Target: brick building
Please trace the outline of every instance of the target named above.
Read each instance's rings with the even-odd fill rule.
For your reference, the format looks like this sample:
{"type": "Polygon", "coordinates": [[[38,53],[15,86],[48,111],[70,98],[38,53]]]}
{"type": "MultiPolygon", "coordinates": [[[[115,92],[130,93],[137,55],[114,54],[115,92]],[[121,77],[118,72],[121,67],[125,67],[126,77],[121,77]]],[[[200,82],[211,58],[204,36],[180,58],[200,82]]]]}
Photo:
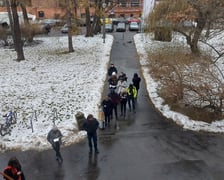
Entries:
{"type": "MultiPolygon", "coordinates": [[[[136,17],[140,17],[142,13],[143,4],[143,0],[105,0],[107,13],[106,14],[107,16],[122,17],[120,16],[127,17],[133,16],[136,17]]],[[[63,4],[61,4],[62,0],[30,0],[31,2],[31,6],[27,8],[28,13],[35,15],[36,15],[37,19],[48,18],[60,18],[64,16],[65,14],[65,8],[63,8],[63,4]]],[[[77,16],[80,17],[84,17],[85,13],[84,9],[77,9],[77,16]]],[[[0,0],[0,11],[6,11],[4,5],[5,7],[5,0],[0,0]]],[[[95,14],[94,13],[94,8],[91,8],[91,15],[95,14]]],[[[95,0],[90,0],[91,3],[95,2],[95,0]]]]}

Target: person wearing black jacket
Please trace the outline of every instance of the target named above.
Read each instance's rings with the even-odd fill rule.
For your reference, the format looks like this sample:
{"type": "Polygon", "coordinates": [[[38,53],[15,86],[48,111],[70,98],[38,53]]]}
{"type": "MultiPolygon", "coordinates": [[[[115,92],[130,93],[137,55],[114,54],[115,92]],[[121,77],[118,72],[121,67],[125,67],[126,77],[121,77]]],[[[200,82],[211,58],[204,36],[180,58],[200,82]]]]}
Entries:
{"type": "MultiPolygon", "coordinates": [[[[141,79],[138,75],[137,73],[134,73],[133,79],[132,80],[133,84],[135,87],[137,91],[137,95],[138,95],[138,93],[140,86],[141,79]]],[[[135,97],[137,98],[137,96],[135,97]]]]}
{"type": "Polygon", "coordinates": [[[112,76],[112,74],[113,72],[117,74],[117,69],[112,62],[110,66],[108,69],[108,76],[112,76]]]}
{"type": "Polygon", "coordinates": [[[104,113],[105,121],[105,127],[108,127],[106,126],[110,127],[111,113],[113,109],[113,103],[110,97],[108,96],[106,96],[102,102],[101,105],[104,113]]]}
{"type": "Polygon", "coordinates": [[[86,121],[83,124],[83,128],[86,132],[87,130],[87,135],[89,147],[89,153],[92,154],[93,146],[92,147],[92,142],[93,140],[94,149],[96,154],[100,153],[99,152],[97,145],[97,130],[99,126],[99,123],[96,118],[94,118],[92,114],[89,114],[87,117],[86,121]]]}
{"type": "Polygon", "coordinates": [[[113,119],[113,110],[115,115],[116,121],[118,119],[117,112],[117,107],[120,102],[120,98],[119,94],[114,91],[111,91],[108,95],[110,98],[112,102],[113,106],[112,105],[111,115],[111,119],[113,119]]]}
{"type": "Polygon", "coordinates": [[[62,143],[61,137],[62,139],[62,134],[60,130],[58,129],[56,125],[54,125],[52,129],[49,132],[47,136],[47,139],[48,141],[52,146],[56,153],[56,160],[60,163],[64,162],[63,161],[63,159],[60,152],[60,147],[62,143]]]}
{"type": "Polygon", "coordinates": [[[127,92],[125,88],[123,88],[120,93],[120,103],[121,117],[122,115],[125,119],[126,114],[126,110],[127,100],[127,95],[128,97],[127,92]]]}

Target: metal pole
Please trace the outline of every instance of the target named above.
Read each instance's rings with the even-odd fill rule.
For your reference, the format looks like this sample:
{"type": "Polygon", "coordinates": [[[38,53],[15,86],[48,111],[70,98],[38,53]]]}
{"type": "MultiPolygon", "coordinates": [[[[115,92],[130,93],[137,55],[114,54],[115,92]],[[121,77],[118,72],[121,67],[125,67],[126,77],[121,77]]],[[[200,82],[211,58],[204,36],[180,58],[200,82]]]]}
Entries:
{"type": "Polygon", "coordinates": [[[103,18],[103,43],[105,43],[105,37],[106,39],[105,34],[105,10],[104,8],[104,12],[103,15],[104,13],[103,18]]]}
{"type": "Polygon", "coordinates": [[[106,34],[104,33],[106,33],[105,30],[105,11],[106,5],[105,0],[104,0],[102,5],[103,11],[103,43],[105,43],[106,34]]]}

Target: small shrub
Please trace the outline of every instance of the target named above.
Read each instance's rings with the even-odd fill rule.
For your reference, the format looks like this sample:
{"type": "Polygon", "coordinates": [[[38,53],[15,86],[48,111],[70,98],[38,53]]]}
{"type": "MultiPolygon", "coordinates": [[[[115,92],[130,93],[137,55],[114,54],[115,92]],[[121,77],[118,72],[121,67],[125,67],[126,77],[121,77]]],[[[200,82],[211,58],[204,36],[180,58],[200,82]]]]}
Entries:
{"type": "Polygon", "coordinates": [[[169,43],[172,39],[172,33],[171,29],[164,27],[156,27],[154,31],[155,39],[155,40],[162,41],[169,41],[169,43]]]}
{"type": "Polygon", "coordinates": [[[7,46],[8,44],[8,40],[7,42],[8,36],[8,30],[6,28],[0,27],[0,40],[4,41],[4,45],[7,46]]]}

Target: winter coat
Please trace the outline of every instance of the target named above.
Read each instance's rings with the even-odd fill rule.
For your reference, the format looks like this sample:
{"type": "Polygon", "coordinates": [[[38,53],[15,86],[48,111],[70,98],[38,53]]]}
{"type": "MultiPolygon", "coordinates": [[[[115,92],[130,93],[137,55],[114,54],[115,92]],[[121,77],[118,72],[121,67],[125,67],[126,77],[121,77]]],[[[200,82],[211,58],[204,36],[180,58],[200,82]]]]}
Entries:
{"type": "Polygon", "coordinates": [[[55,145],[55,141],[54,140],[58,138],[59,138],[59,143],[62,144],[61,137],[62,139],[62,135],[61,132],[57,127],[53,127],[49,132],[47,138],[48,142],[53,146],[55,145]]]}
{"type": "Polygon", "coordinates": [[[117,87],[118,79],[116,75],[114,75],[110,77],[108,81],[109,83],[110,88],[114,88],[115,89],[117,87]]]}
{"type": "Polygon", "coordinates": [[[118,89],[117,88],[117,93],[120,94],[122,89],[127,87],[127,82],[123,80],[119,80],[117,85],[118,89]]]}
{"type": "Polygon", "coordinates": [[[123,102],[127,102],[127,96],[128,96],[126,91],[124,91],[120,93],[120,102],[122,103],[123,102]]]}
{"type": "MultiPolygon", "coordinates": [[[[11,166],[7,166],[4,170],[4,174],[5,174],[15,180],[21,180],[21,175],[17,175],[18,171],[17,169],[11,166]]],[[[8,178],[4,177],[4,179],[9,180],[8,178]]]]}
{"type": "Polygon", "coordinates": [[[101,104],[103,111],[105,114],[110,114],[113,108],[113,103],[111,99],[104,99],[101,104]]]}
{"type": "Polygon", "coordinates": [[[14,180],[25,180],[25,176],[22,170],[22,167],[19,161],[16,157],[11,157],[9,161],[7,166],[6,167],[3,172],[5,174],[0,173],[4,176],[4,179],[9,180],[13,179],[14,180]]]}
{"type": "Polygon", "coordinates": [[[138,77],[139,76],[135,74],[132,80],[133,84],[136,88],[138,90],[140,86],[140,83],[141,79],[142,78],[138,77]]]}
{"type": "Polygon", "coordinates": [[[108,70],[108,76],[111,76],[114,71],[117,75],[117,70],[115,66],[111,66],[108,70]]]}
{"type": "Polygon", "coordinates": [[[109,94],[107,95],[110,97],[113,104],[113,106],[117,106],[120,102],[120,96],[118,95],[119,94],[114,91],[113,91],[109,94]]]}
{"type": "Polygon", "coordinates": [[[128,97],[132,97],[136,98],[137,96],[137,91],[135,86],[131,85],[126,89],[127,91],[128,97]]]}
{"type": "Polygon", "coordinates": [[[99,126],[99,123],[96,118],[94,118],[90,119],[85,120],[84,124],[83,122],[83,128],[86,132],[87,130],[87,133],[92,134],[96,133],[97,130],[99,126]]]}

